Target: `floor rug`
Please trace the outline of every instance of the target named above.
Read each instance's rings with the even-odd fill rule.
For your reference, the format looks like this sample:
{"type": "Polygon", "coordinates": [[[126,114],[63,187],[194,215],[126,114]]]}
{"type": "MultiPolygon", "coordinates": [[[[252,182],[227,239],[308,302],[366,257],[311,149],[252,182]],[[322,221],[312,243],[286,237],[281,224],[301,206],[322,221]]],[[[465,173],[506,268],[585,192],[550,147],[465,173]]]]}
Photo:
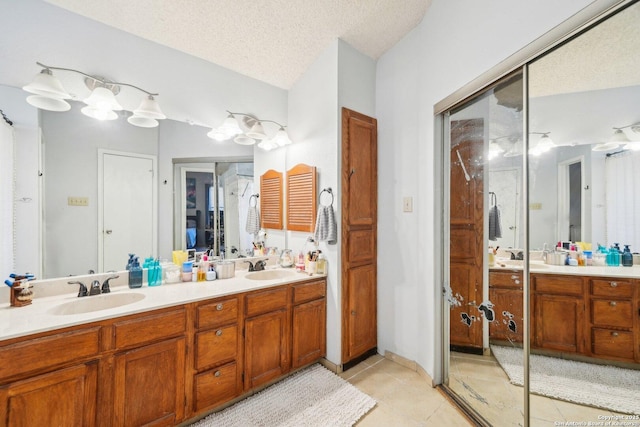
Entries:
{"type": "Polygon", "coordinates": [[[315,364],[219,412],[212,414],[190,426],[195,427],[284,427],[319,426],[334,427],[351,426],[376,405],[376,401],[319,364],[315,364]]]}
{"type": "MultiPolygon", "coordinates": [[[[576,403],[610,410],[616,412],[631,414],[640,414],[640,370],[626,369],[617,367],[573,361],[538,355],[530,355],[530,389],[532,393],[576,403]]],[[[498,346],[491,346],[492,353],[508,376],[512,384],[523,386],[523,349],[498,346]]]]}

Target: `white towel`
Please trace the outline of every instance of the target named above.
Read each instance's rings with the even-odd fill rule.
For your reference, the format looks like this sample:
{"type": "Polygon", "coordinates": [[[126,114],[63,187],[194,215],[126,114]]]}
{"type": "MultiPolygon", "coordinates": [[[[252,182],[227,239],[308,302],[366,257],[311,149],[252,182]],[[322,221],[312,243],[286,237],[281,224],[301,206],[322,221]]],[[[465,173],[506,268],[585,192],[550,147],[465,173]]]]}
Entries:
{"type": "Polygon", "coordinates": [[[316,242],[325,241],[329,244],[337,244],[337,228],[333,206],[326,206],[320,205],[318,209],[314,237],[316,242]]]}
{"type": "Polygon", "coordinates": [[[258,233],[260,229],[260,218],[259,211],[257,206],[249,206],[248,211],[246,225],[246,232],[250,234],[254,234],[254,235],[258,233]]]}

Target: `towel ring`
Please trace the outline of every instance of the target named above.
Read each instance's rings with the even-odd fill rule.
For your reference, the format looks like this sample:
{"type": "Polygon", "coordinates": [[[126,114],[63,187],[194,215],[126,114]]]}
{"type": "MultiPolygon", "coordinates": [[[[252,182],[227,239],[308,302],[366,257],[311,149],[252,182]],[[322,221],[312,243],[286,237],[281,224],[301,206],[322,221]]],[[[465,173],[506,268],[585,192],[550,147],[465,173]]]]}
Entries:
{"type": "Polygon", "coordinates": [[[320,204],[323,206],[332,206],[334,201],[334,196],[331,188],[330,187],[323,189],[320,193],[319,197],[320,201],[320,204]],[[325,194],[325,192],[329,193],[331,196],[331,201],[329,205],[326,205],[322,204],[321,197],[324,192],[325,194]]]}
{"type": "Polygon", "coordinates": [[[258,202],[259,194],[254,194],[250,196],[249,203],[250,207],[256,207],[258,202]],[[255,201],[255,204],[252,204],[252,201],[255,201]]]}

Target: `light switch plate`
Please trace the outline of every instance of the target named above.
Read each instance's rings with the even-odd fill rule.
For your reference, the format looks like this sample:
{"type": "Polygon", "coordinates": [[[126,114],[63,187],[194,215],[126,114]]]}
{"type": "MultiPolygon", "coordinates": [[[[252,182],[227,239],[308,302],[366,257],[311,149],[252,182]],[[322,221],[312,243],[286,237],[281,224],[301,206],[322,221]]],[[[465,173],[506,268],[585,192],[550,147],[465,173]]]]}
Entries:
{"type": "Polygon", "coordinates": [[[88,206],[89,202],[88,201],[88,197],[75,197],[69,196],[68,199],[68,206],[88,206]]]}
{"type": "Polygon", "coordinates": [[[412,212],[413,208],[412,205],[413,205],[412,201],[412,197],[404,197],[403,200],[403,212],[412,212]]]}

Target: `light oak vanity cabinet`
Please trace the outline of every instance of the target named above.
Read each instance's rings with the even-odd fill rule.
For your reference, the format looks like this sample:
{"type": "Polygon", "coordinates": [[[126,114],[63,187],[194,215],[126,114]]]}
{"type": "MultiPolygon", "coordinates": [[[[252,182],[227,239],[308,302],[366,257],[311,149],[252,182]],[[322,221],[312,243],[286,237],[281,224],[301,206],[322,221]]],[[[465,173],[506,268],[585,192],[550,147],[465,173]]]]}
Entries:
{"type": "Polygon", "coordinates": [[[596,357],[610,357],[621,360],[640,361],[638,350],[638,338],[640,327],[638,308],[635,295],[639,284],[631,279],[617,278],[593,278],[589,282],[591,354],[596,357]]]}
{"type": "Polygon", "coordinates": [[[194,413],[216,407],[240,395],[242,391],[242,339],[240,321],[240,299],[238,295],[205,302],[196,307],[196,329],[194,346],[195,350],[194,405],[194,413]]]}
{"type": "Polygon", "coordinates": [[[494,321],[489,323],[489,335],[491,339],[507,341],[523,342],[523,336],[524,320],[523,309],[523,274],[521,270],[506,270],[504,271],[491,271],[489,274],[489,299],[493,304],[495,318],[494,321]]]}

